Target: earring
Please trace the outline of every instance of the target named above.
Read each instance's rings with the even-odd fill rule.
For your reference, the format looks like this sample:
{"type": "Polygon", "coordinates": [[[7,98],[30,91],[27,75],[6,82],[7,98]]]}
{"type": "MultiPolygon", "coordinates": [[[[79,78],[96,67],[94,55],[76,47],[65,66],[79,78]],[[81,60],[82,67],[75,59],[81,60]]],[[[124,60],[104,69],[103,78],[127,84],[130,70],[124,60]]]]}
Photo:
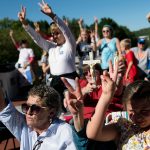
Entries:
{"type": "Polygon", "coordinates": [[[49,120],[50,124],[51,124],[53,120],[52,119],[51,117],[49,120]]]}

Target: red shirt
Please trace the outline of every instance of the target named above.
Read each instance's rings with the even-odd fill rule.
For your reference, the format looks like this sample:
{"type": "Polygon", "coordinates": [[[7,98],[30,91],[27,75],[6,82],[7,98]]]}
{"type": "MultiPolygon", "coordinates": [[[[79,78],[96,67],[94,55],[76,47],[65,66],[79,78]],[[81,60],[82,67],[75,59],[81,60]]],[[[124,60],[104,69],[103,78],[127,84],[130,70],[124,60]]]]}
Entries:
{"type": "MultiPolygon", "coordinates": [[[[98,101],[102,93],[102,88],[100,85],[100,87],[96,89],[92,92],[89,92],[91,93],[85,95],[84,102],[84,118],[91,118],[92,114],[93,114],[98,101]]],[[[114,111],[121,111],[122,109],[122,105],[120,103],[120,99],[115,97],[112,100],[111,104],[110,104],[106,114],[107,114],[114,111]]],[[[85,79],[80,79],[79,81],[81,88],[85,87],[88,83],[85,79]]]]}
{"type": "Polygon", "coordinates": [[[130,51],[125,55],[126,61],[126,62],[127,67],[132,60],[133,62],[133,64],[129,72],[129,76],[128,74],[130,82],[136,81],[134,80],[137,79],[137,62],[133,52],[131,51],[130,51]]]}

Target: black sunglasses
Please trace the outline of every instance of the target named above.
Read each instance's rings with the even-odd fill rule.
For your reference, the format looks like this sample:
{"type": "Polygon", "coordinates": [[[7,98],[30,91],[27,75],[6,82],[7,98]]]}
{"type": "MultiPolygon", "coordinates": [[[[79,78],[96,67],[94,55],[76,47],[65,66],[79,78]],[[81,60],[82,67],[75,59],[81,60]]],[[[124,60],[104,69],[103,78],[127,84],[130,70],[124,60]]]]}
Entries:
{"type": "Polygon", "coordinates": [[[109,30],[104,30],[101,32],[106,33],[107,31],[107,33],[111,31],[109,30]]]}
{"type": "MultiPolygon", "coordinates": [[[[89,75],[87,74],[90,73],[90,70],[87,70],[83,72],[83,75],[85,76],[89,75]]],[[[95,74],[98,75],[100,74],[100,71],[96,70],[94,70],[95,74]]]]}
{"type": "Polygon", "coordinates": [[[25,103],[24,102],[21,106],[22,112],[26,114],[27,114],[28,110],[30,109],[31,114],[36,114],[34,115],[38,114],[41,110],[42,109],[44,109],[48,107],[44,107],[33,104],[34,105],[29,105],[25,103]]]}
{"type": "Polygon", "coordinates": [[[144,45],[146,43],[144,42],[138,42],[139,44],[144,45]]]}

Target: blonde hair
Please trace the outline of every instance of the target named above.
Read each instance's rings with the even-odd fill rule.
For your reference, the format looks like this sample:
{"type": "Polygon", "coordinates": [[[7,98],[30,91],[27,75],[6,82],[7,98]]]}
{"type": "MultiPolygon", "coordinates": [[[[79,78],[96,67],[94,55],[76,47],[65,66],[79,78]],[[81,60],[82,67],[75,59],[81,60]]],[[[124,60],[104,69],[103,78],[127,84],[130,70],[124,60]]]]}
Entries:
{"type": "Polygon", "coordinates": [[[53,32],[59,29],[57,25],[53,22],[50,24],[50,31],[53,32]]]}
{"type": "Polygon", "coordinates": [[[129,39],[123,39],[122,41],[121,39],[120,45],[124,47],[126,49],[130,49],[131,47],[131,40],[129,39]]]}

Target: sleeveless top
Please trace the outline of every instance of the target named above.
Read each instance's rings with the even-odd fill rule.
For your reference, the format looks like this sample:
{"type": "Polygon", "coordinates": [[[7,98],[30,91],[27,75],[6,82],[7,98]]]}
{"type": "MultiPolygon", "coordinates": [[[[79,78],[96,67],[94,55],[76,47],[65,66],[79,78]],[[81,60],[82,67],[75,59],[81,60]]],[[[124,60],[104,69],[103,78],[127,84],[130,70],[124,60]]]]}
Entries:
{"type": "Polygon", "coordinates": [[[101,68],[104,69],[108,69],[109,65],[109,62],[111,59],[113,64],[115,52],[117,51],[116,42],[116,38],[112,38],[108,44],[104,38],[103,37],[102,42],[100,47],[101,53],[102,51],[101,56],[101,61],[102,59],[101,68]]]}

